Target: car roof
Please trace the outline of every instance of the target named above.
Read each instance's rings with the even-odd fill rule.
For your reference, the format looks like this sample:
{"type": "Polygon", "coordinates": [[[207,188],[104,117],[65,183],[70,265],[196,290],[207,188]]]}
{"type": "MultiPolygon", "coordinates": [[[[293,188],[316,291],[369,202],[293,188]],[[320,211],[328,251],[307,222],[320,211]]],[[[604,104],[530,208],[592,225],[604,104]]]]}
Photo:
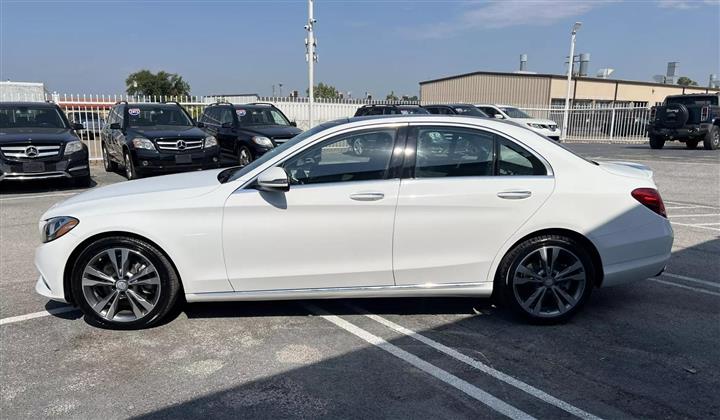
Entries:
{"type": "Polygon", "coordinates": [[[25,102],[0,102],[0,106],[19,107],[27,106],[28,107],[32,106],[35,107],[42,107],[53,108],[57,107],[57,104],[50,102],[36,102],[29,101],[25,102]]]}
{"type": "Polygon", "coordinates": [[[702,96],[700,97],[709,96],[720,96],[720,92],[713,93],[707,92],[709,93],[697,93],[687,94],[669,95],[666,97],[689,97],[702,96]]]}
{"type": "Polygon", "coordinates": [[[423,107],[448,107],[467,106],[475,106],[475,105],[468,103],[444,103],[442,104],[431,104],[423,105],[423,107]]]}

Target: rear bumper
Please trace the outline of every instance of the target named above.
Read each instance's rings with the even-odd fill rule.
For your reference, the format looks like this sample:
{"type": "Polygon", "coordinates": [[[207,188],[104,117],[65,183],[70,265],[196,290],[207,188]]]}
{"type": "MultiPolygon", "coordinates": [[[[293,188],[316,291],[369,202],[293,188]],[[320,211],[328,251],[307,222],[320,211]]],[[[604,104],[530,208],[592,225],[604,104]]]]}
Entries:
{"type": "Polygon", "coordinates": [[[700,124],[698,125],[690,125],[675,129],[676,128],[669,128],[649,126],[648,131],[649,135],[654,136],[660,136],[669,139],[676,139],[699,138],[703,137],[708,133],[710,125],[708,124],[700,124]]]}

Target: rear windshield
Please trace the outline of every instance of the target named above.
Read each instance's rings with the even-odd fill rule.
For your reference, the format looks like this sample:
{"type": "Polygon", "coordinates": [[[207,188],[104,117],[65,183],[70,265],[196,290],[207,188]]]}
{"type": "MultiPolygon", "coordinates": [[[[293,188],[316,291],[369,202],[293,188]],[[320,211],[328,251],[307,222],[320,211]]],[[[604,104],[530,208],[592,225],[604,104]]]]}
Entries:
{"type": "Polygon", "coordinates": [[[192,122],[188,117],[183,110],[176,106],[139,105],[129,105],[127,109],[128,121],[128,126],[133,127],[173,126],[193,126],[192,122]]]}
{"type": "Polygon", "coordinates": [[[276,109],[271,107],[236,107],[236,112],[240,126],[274,125],[288,126],[291,124],[284,115],[276,109]]]}
{"type": "Polygon", "coordinates": [[[487,114],[482,111],[478,108],[474,106],[458,106],[456,105],[452,107],[458,115],[465,115],[474,116],[487,117],[487,114]]]}
{"type": "Polygon", "coordinates": [[[2,106],[0,109],[0,128],[67,128],[66,123],[56,108],[45,106],[2,106]]]}
{"type": "MultiPolygon", "coordinates": [[[[402,114],[429,114],[429,112],[425,109],[418,106],[419,107],[397,107],[397,113],[402,114]]],[[[391,112],[392,115],[395,112],[391,112]]]]}
{"type": "Polygon", "coordinates": [[[667,104],[673,104],[694,105],[707,106],[711,105],[718,106],[718,96],[679,96],[677,97],[669,97],[665,100],[667,104]]]}

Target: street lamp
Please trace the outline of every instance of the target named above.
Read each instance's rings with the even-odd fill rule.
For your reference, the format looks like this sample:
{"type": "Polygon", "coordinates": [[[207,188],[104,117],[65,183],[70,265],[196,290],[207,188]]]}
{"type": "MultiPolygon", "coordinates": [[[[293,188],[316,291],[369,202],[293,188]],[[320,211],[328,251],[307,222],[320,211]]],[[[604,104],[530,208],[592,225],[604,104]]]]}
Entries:
{"type": "Polygon", "coordinates": [[[572,28],[571,37],[570,53],[569,55],[567,75],[567,88],[564,109],[562,131],[560,140],[565,141],[567,137],[569,114],[569,108],[571,91],[572,75],[576,37],[577,32],[583,23],[577,21],[572,28]]]}
{"type": "Polygon", "coordinates": [[[313,2],[315,0],[308,0],[308,22],[304,27],[308,34],[305,40],[306,50],[306,60],[308,63],[308,79],[309,83],[308,92],[308,128],[312,128],[313,124],[314,83],[314,64],[317,60],[317,55],[315,51],[316,45],[316,39],[314,35],[314,25],[317,21],[314,17],[313,2]]]}

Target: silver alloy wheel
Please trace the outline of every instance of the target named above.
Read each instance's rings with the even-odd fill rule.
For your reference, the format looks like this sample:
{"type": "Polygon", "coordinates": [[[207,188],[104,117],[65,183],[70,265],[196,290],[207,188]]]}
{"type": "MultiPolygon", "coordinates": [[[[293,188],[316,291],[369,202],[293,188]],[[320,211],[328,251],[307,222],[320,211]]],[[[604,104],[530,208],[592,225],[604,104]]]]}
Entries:
{"type": "Polygon", "coordinates": [[[137,251],[123,247],[119,247],[101,251],[88,262],[84,269],[82,279],[82,292],[87,303],[95,312],[106,320],[120,322],[129,322],[138,320],[148,315],[155,307],[159,301],[161,285],[159,274],[149,259],[137,251]]]}
{"type": "Polygon", "coordinates": [[[715,129],[714,132],[713,136],[712,141],[715,146],[716,147],[720,146],[720,129],[715,129]]]}
{"type": "Polygon", "coordinates": [[[126,177],[128,180],[132,179],[134,175],[133,173],[132,162],[130,156],[126,152],[125,157],[125,165],[126,177]]]}
{"type": "Polygon", "coordinates": [[[106,149],[103,145],[102,147],[103,161],[105,170],[109,170],[110,168],[110,166],[109,157],[106,149]]]}
{"type": "Polygon", "coordinates": [[[361,156],[364,152],[364,143],[362,139],[357,139],[353,141],[352,147],[353,151],[357,156],[361,156]]]}
{"type": "Polygon", "coordinates": [[[240,149],[239,156],[239,164],[240,166],[244,166],[248,165],[251,161],[252,159],[248,149],[244,147],[240,149]]]}
{"type": "Polygon", "coordinates": [[[576,255],[564,247],[556,246],[544,246],[528,254],[517,266],[512,276],[513,291],[517,301],[524,310],[533,316],[549,318],[562,315],[576,306],[580,300],[587,286],[587,275],[584,264],[576,255]]]}

